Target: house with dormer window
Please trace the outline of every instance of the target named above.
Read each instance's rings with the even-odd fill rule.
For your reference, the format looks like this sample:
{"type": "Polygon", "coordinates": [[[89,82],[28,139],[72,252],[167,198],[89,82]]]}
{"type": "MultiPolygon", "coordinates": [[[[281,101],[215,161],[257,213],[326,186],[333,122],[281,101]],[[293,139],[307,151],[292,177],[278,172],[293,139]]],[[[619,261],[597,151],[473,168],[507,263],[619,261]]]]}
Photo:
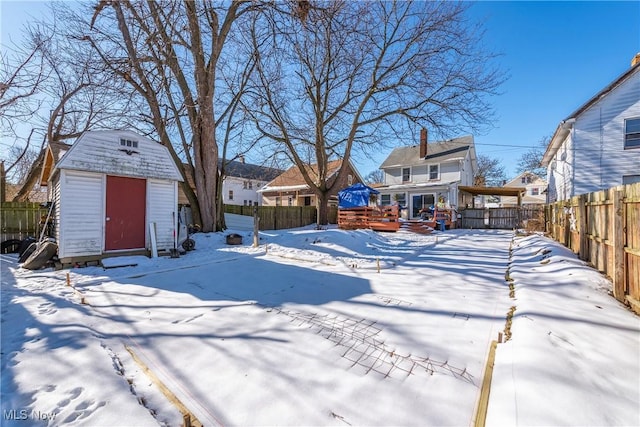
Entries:
{"type": "Polygon", "coordinates": [[[472,195],[458,191],[458,186],[472,186],[475,172],[477,168],[477,161],[473,135],[442,141],[429,142],[427,129],[422,129],[420,133],[420,145],[396,147],[383,162],[380,167],[384,174],[384,184],[376,188],[380,193],[380,201],[382,205],[400,204],[403,219],[419,218],[421,210],[435,205],[440,196],[444,197],[447,205],[456,208],[472,203],[472,195]]]}

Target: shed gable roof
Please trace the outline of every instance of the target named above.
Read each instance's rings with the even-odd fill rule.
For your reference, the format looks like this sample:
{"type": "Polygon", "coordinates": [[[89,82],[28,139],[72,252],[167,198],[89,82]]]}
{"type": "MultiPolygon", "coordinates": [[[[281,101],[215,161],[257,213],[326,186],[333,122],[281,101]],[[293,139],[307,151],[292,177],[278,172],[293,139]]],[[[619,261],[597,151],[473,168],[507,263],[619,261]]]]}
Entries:
{"type": "Polygon", "coordinates": [[[66,169],[101,173],[113,175],[182,181],[182,177],[167,148],[160,144],[131,131],[113,130],[106,131],[89,131],[82,134],[56,164],[56,169],[66,169]],[[137,141],[137,147],[121,146],[120,139],[125,139],[137,141]]]}

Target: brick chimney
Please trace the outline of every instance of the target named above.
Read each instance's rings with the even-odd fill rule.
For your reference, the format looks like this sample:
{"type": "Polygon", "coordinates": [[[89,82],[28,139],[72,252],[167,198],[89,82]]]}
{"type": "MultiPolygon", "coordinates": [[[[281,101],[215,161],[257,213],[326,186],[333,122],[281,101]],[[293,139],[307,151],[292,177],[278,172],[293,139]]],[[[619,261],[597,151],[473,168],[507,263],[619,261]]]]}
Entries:
{"type": "Polygon", "coordinates": [[[423,159],[427,156],[427,136],[428,138],[427,130],[426,128],[422,128],[420,132],[420,158],[423,159]]]}

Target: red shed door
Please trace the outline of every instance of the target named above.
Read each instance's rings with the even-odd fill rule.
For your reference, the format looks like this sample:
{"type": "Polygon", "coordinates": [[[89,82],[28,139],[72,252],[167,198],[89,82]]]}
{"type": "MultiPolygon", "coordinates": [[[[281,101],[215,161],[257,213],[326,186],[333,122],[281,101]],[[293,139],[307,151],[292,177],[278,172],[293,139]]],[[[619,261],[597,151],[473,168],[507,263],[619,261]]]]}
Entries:
{"type": "Polygon", "coordinates": [[[145,222],[146,200],[146,180],[142,179],[107,176],[106,193],[106,205],[105,250],[141,249],[145,247],[145,222]]]}

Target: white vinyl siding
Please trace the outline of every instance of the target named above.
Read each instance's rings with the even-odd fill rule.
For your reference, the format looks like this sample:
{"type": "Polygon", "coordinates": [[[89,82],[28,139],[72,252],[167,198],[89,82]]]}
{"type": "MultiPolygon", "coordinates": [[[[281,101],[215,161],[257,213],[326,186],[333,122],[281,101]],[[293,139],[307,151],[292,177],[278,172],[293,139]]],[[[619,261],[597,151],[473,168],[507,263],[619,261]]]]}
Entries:
{"type": "Polygon", "coordinates": [[[61,159],[57,167],[63,169],[98,172],[109,175],[176,180],[182,180],[179,172],[166,147],[160,144],[129,131],[91,131],[84,134],[74,143],[65,157],[61,159]],[[120,144],[121,139],[138,141],[138,147],[124,147],[120,144]]]}
{"type": "MultiPolygon", "coordinates": [[[[177,231],[177,226],[175,222],[177,219],[177,185],[176,181],[156,180],[149,179],[147,182],[147,223],[156,222],[156,237],[158,250],[168,250],[174,247],[174,226],[177,231]]],[[[149,232],[149,228],[147,224],[146,235],[148,236],[149,232]]],[[[149,237],[145,241],[150,242],[149,237]]]]}
{"type": "Polygon", "coordinates": [[[93,173],[62,170],[60,174],[59,233],[59,258],[64,258],[76,256],[101,255],[103,248],[104,224],[104,175],[93,173]]]}
{"type": "Polygon", "coordinates": [[[60,181],[56,180],[55,184],[53,186],[53,195],[52,200],[54,204],[54,210],[53,215],[54,223],[55,227],[54,236],[57,242],[61,241],[60,240],[60,181]]]}
{"type": "Polygon", "coordinates": [[[625,118],[640,118],[640,73],[635,73],[631,78],[615,89],[579,116],[574,125],[573,140],[575,150],[575,187],[568,197],[621,185],[623,176],[636,174],[640,167],[640,149],[624,149],[625,134],[625,118]]]}
{"type": "Polygon", "coordinates": [[[459,160],[454,162],[450,162],[439,164],[440,170],[440,181],[447,182],[452,182],[459,181],[461,177],[460,170],[460,164],[459,160]]]}
{"type": "Polygon", "coordinates": [[[384,170],[385,174],[385,184],[390,185],[401,184],[402,182],[402,173],[401,168],[393,168],[395,169],[390,169],[384,170]]]}

